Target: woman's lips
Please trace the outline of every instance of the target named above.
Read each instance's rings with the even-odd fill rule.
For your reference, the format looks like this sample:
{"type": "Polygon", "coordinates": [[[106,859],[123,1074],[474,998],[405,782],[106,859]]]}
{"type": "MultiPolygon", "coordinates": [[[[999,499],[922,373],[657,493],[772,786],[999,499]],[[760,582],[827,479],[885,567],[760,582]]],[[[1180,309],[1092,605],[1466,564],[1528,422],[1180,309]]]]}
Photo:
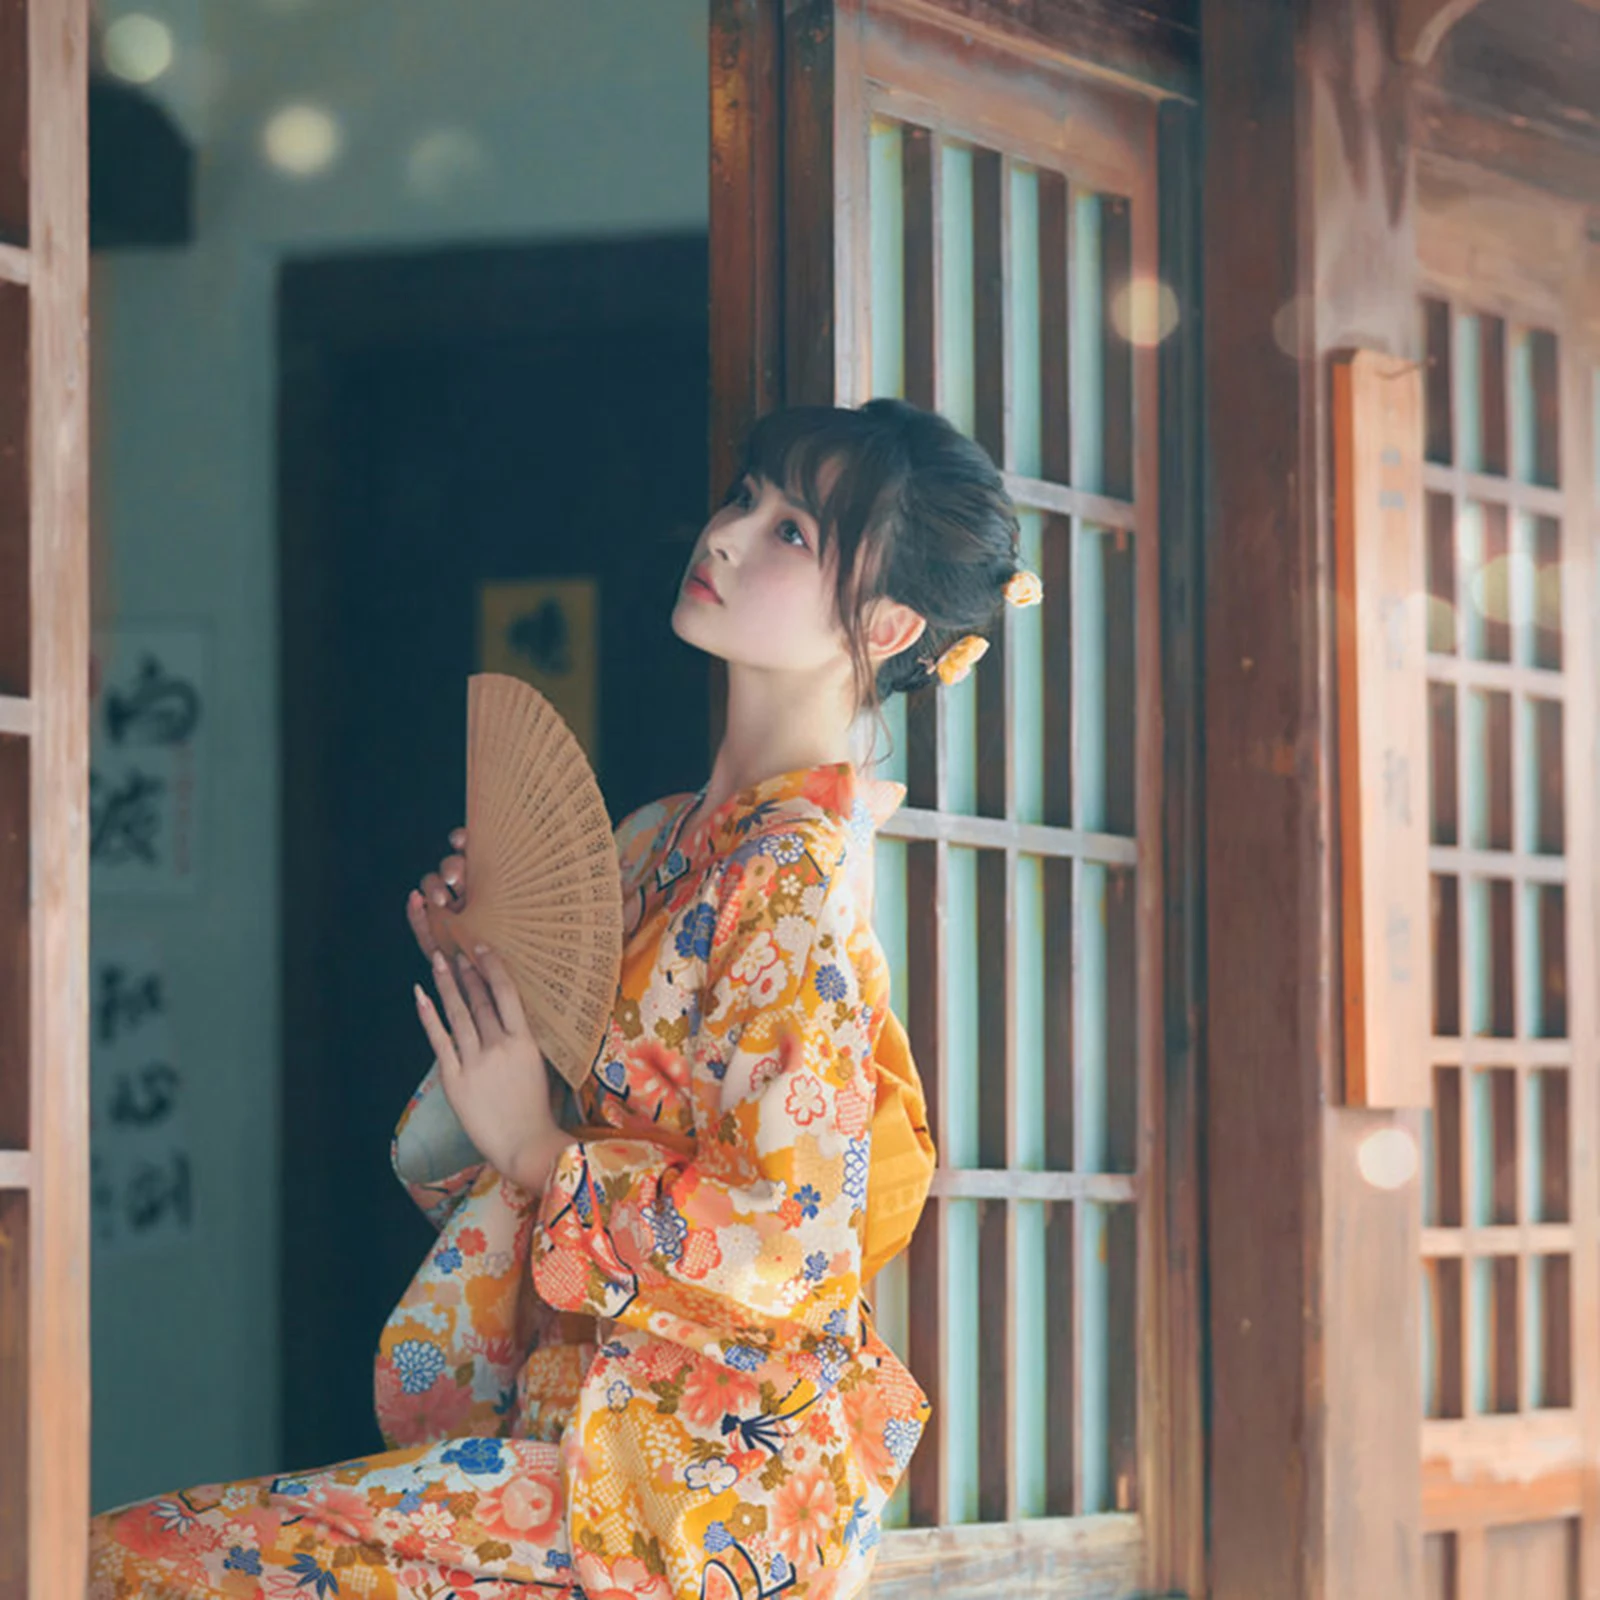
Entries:
{"type": "Polygon", "coordinates": [[[686,583],[686,591],[704,596],[717,603],[721,603],[720,596],[705,574],[703,568],[696,568],[690,575],[686,583]]]}

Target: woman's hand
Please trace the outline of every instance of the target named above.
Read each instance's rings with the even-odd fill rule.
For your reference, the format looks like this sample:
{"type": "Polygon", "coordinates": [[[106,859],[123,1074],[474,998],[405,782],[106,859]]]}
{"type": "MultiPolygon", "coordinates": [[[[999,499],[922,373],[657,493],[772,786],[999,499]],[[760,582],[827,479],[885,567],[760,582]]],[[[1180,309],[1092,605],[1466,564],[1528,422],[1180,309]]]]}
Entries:
{"type": "Polygon", "coordinates": [[[475,964],[462,959],[459,970],[437,949],[430,958],[444,1015],[419,986],[414,987],[419,1016],[435,1052],[445,1095],[474,1145],[499,1172],[534,1193],[543,1192],[556,1158],[570,1137],[560,1127],[552,1101],[549,1068],[530,1030],[511,975],[496,953],[478,945],[475,964]]]}
{"type": "Polygon", "coordinates": [[[455,853],[443,858],[437,872],[426,874],[419,888],[412,890],[407,900],[407,917],[422,954],[431,961],[438,947],[428,919],[428,906],[459,913],[467,904],[466,830],[458,827],[448,837],[455,853]]]}

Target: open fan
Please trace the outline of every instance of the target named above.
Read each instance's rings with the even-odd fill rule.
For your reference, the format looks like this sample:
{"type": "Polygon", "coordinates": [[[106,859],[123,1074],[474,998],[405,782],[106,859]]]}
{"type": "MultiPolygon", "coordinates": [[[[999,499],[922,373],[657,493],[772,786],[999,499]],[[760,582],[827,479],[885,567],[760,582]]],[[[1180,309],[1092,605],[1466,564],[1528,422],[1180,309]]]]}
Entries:
{"type": "Polygon", "coordinates": [[[505,674],[478,674],[468,679],[467,823],[467,906],[460,912],[428,906],[434,936],[447,953],[469,952],[480,941],[500,953],[513,975],[532,1030],[552,1065],[575,1088],[585,1080],[600,1048],[615,1002],[622,955],[623,919],[619,868],[612,828],[598,784],[579,741],[549,701],[530,685],[505,674]]]}

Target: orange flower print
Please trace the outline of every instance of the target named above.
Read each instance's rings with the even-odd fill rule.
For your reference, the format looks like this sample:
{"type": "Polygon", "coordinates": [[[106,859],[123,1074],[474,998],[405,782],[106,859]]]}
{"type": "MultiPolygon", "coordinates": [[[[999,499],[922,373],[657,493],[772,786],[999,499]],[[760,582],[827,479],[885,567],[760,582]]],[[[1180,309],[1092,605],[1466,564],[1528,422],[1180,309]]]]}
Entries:
{"type": "Polygon", "coordinates": [[[797,1565],[803,1560],[810,1561],[817,1546],[831,1542],[835,1533],[837,1498],[831,1479],[820,1468],[793,1475],[779,1488],[774,1498],[771,1521],[774,1541],[789,1559],[797,1565]]]}
{"type": "Polygon", "coordinates": [[[854,1453],[864,1470],[880,1480],[898,1473],[898,1468],[884,1440],[885,1429],[891,1418],[890,1406],[880,1388],[872,1384],[858,1384],[843,1396],[844,1414],[854,1453]]]}
{"type": "Polygon", "coordinates": [[[872,1108],[867,1096],[852,1083],[837,1092],[835,1099],[835,1117],[839,1132],[849,1139],[859,1137],[868,1127],[872,1108]]]}
{"type": "Polygon", "coordinates": [[[564,1506],[560,1480],[553,1474],[526,1472],[514,1476],[482,1497],[475,1508],[474,1517],[489,1533],[513,1540],[531,1543],[547,1543],[554,1538],[561,1524],[564,1506]]]}
{"type": "Polygon", "coordinates": [[[596,1580],[585,1574],[584,1591],[589,1600],[672,1600],[672,1590],[664,1577],[650,1573],[643,1562],[632,1556],[627,1556],[610,1565],[597,1557],[589,1558],[606,1573],[602,1579],[596,1580]]]}
{"type": "Polygon", "coordinates": [[[456,1240],[457,1245],[463,1255],[470,1257],[482,1253],[486,1248],[486,1240],[482,1229],[470,1227],[462,1230],[456,1240]]]}
{"type": "Polygon", "coordinates": [[[754,1378],[716,1361],[702,1360],[696,1363],[688,1375],[679,1404],[680,1413],[694,1426],[706,1428],[718,1425],[725,1414],[740,1414],[754,1407],[759,1399],[759,1386],[754,1378]]]}
{"type": "Polygon", "coordinates": [[[816,1079],[808,1075],[801,1075],[790,1080],[785,1101],[785,1112],[798,1126],[806,1127],[826,1113],[826,1097],[816,1079]]]}
{"type": "Polygon", "coordinates": [[[685,1277],[697,1280],[702,1279],[722,1262],[722,1255],[714,1233],[710,1231],[695,1231],[690,1234],[679,1262],[679,1269],[685,1277]]]}

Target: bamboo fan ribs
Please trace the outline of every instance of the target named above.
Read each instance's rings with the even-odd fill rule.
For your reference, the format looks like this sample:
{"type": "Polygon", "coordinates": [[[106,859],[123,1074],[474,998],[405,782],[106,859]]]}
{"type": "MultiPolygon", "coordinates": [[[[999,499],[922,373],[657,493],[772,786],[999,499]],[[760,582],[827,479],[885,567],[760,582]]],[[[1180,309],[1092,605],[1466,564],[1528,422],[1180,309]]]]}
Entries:
{"type": "Polygon", "coordinates": [[[514,979],[534,1035],[552,1064],[574,1088],[586,1078],[600,1049],[615,1001],[621,962],[623,921],[619,869],[610,819],[595,776],[577,738],[547,699],[523,681],[502,674],[480,674],[469,678],[467,774],[467,905],[461,912],[429,906],[428,917],[441,947],[451,954],[483,942],[502,956],[514,979]]]}

